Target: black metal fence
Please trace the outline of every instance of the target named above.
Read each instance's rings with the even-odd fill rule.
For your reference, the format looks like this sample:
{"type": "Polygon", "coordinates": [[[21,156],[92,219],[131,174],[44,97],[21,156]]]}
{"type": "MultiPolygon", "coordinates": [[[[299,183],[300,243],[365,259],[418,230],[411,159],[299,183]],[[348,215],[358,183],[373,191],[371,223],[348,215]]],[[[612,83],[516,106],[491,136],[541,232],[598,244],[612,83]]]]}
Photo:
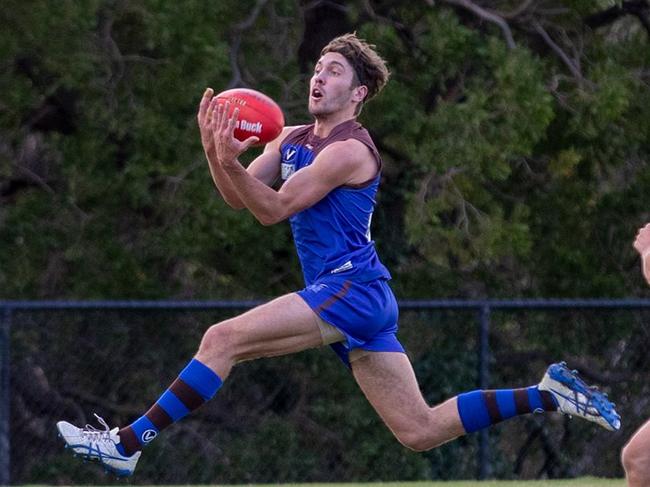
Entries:
{"type": "MultiPolygon", "coordinates": [[[[548,362],[565,359],[591,381],[601,383],[618,401],[625,425],[620,433],[609,433],[596,426],[558,415],[530,416],[458,440],[426,454],[410,453],[393,440],[332,354],[312,351],[290,357],[256,361],[238,366],[213,402],[160,436],[144,453],[134,483],[266,483],[308,481],[404,480],[424,479],[569,477],[579,475],[621,476],[618,454],[627,437],[645,420],[650,402],[648,351],[650,347],[650,300],[622,300],[438,300],[401,302],[400,337],[409,353],[426,399],[433,404],[470,389],[526,386],[538,382],[548,362]]],[[[112,483],[69,457],[56,437],[54,423],[61,418],[78,423],[91,422],[91,411],[108,416],[110,425],[125,424],[146,410],[190,358],[206,326],[259,303],[255,302],[183,302],[161,301],[32,302],[0,301],[0,485],[32,483],[112,483]]]]}

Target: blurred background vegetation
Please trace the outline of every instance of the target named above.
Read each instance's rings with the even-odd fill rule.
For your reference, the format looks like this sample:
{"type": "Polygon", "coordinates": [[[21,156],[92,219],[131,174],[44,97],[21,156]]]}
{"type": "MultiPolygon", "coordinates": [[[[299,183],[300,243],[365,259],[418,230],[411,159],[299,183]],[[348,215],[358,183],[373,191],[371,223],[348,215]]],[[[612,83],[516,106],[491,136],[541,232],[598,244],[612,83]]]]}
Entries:
{"type": "MultiPolygon", "coordinates": [[[[625,297],[648,296],[631,243],[638,227],[650,220],[650,89],[650,3],[646,0],[459,0],[417,1],[267,0],[171,1],[156,0],[4,0],[0,18],[0,299],[263,299],[303,287],[287,224],[262,228],[248,213],[230,210],[212,186],[196,126],[196,111],[204,88],[252,87],[270,95],[282,106],[288,125],[310,122],[306,107],[308,80],[321,47],[334,36],[352,30],[376,45],[392,69],[392,79],[383,94],[365,107],[361,116],[386,160],[372,232],[399,298],[625,297]]],[[[395,443],[332,356],[309,355],[245,365],[211,406],[152,447],[159,463],[142,463],[141,482],[253,482],[451,478],[474,476],[475,436],[423,455],[411,454],[395,443]],[[172,462],[185,465],[177,472],[159,467],[172,462]]],[[[27,379],[12,382],[12,436],[31,439],[12,459],[13,478],[37,482],[87,480],[87,471],[71,462],[47,429],[60,418],[85,422],[93,408],[120,424],[142,411],[173,378],[194,348],[203,328],[220,314],[167,315],[27,314],[14,316],[12,376],[27,379]],[[43,447],[54,456],[49,464],[33,446],[43,447]]],[[[650,393],[647,381],[649,336],[643,315],[512,314],[494,318],[494,386],[535,383],[546,362],[565,356],[592,369],[593,378],[619,392],[632,419],[612,441],[588,425],[532,419],[507,425],[493,433],[494,473],[506,477],[621,475],[617,451],[647,413],[650,393]]],[[[435,402],[475,385],[474,316],[404,313],[402,335],[429,401],[435,402]]]]}
{"type": "Polygon", "coordinates": [[[392,272],[399,297],[625,296],[645,293],[631,244],[636,228],[650,219],[648,155],[650,143],[650,7],[647,1],[580,0],[420,1],[246,1],[6,0],[0,15],[0,276],[1,298],[242,298],[275,296],[302,286],[287,224],[263,229],[248,213],[231,211],[214,190],[200,145],[195,115],[204,87],[248,86],[268,93],[282,105],[289,125],[309,122],[306,106],[308,79],[320,49],[334,35],[354,30],[378,46],[394,73],[385,93],[365,107],[360,120],[369,128],[387,163],[372,235],[392,272]]]}
{"type": "MultiPolygon", "coordinates": [[[[145,449],[132,482],[144,485],[231,484],[376,481],[476,478],[479,472],[479,434],[470,434],[423,454],[402,447],[374,412],[346,368],[329,349],[317,349],[286,357],[247,362],[237,366],[215,398],[189,417],[169,428],[145,449]]],[[[206,324],[231,316],[234,310],[73,310],[28,310],[13,312],[11,353],[11,479],[14,484],[105,485],[125,482],[103,474],[102,470],[73,458],[56,435],[55,423],[63,418],[79,425],[98,423],[91,413],[102,415],[111,426],[128,424],[141,415],[173,380],[195,350],[206,324]]],[[[486,477],[508,479],[591,477],[623,477],[619,452],[629,437],[647,419],[650,406],[648,311],[563,310],[493,311],[489,379],[492,388],[536,385],[548,364],[563,358],[590,382],[600,384],[616,402],[623,419],[621,431],[612,433],[589,422],[557,414],[527,415],[488,429],[486,477]]],[[[400,338],[408,352],[426,400],[432,405],[478,386],[478,335],[474,310],[401,309],[400,338]]]]}

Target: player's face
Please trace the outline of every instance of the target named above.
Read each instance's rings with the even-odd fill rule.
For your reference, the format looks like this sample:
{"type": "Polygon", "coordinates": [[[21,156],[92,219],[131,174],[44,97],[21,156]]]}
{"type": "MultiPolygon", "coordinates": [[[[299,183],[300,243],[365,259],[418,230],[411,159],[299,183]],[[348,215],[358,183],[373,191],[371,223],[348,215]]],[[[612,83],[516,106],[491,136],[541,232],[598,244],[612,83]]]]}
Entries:
{"type": "Polygon", "coordinates": [[[353,67],[341,53],[330,52],[321,57],[316,64],[310,83],[309,104],[309,112],[316,117],[330,115],[354,107],[360,100],[359,87],[353,67]]]}

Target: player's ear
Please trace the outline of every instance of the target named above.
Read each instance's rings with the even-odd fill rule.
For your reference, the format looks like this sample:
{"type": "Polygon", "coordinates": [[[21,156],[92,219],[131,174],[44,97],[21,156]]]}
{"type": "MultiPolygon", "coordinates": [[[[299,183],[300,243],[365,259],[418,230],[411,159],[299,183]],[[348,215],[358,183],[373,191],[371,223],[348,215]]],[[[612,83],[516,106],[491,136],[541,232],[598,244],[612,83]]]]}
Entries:
{"type": "Polygon", "coordinates": [[[354,101],[361,102],[365,99],[368,93],[368,87],[364,85],[360,85],[354,88],[353,99],[354,101]]]}

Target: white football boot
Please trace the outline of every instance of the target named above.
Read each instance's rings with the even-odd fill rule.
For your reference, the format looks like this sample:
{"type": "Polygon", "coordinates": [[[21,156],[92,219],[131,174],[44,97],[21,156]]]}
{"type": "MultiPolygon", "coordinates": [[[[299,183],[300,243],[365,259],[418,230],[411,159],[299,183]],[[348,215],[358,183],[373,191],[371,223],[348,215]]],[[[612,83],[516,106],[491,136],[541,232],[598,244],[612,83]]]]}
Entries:
{"type": "Polygon", "coordinates": [[[97,461],[104,466],[106,470],[111,472],[118,476],[129,476],[133,474],[141,452],[139,451],[128,457],[121,454],[116,446],[120,441],[117,428],[110,430],[103,418],[95,414],[98,421],[106,429],[100,430],[90,425],[80,428],[62,420],[56,424],[60,436],[66,443],[66,448],[70,448],[75,454],[87,460],[97,461]]]}
{"type": "Polygon", "coordinates": [[[543,378],[538,387],[540,391],[547,391],[551,393],[558,404],[558,411],[571,416],[577,416],[596,423],[608,430],[613,431],[619,430],[621,425],[621,419],[615,408],[615,404],[608,400],[607,395],[601,392],[595,387],[587,385],[578,375],[577,370],[569,370],[563,361],[549,366],[543,378]]]}

